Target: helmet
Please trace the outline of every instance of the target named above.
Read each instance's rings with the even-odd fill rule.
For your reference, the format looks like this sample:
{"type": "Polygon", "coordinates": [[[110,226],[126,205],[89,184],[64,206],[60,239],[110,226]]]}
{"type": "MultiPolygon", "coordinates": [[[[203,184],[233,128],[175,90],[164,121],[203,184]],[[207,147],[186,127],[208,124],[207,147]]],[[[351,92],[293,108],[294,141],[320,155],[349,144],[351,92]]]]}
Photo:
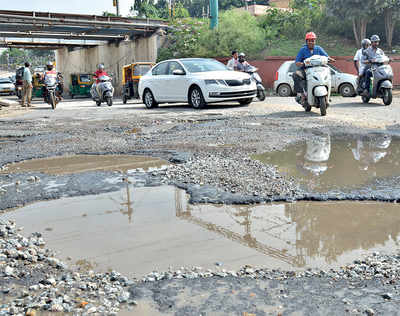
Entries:
{"type": "Polygon", "coordinates": [[[245,57],[246,55],[242,52],[237,56],[241,57],[245,57]]]}
{"type": "Polygon", "coordinates": [[[371,41],[368,39],[366,38],[362,40],[361,43],[362,47],[365,48],[370,45],[371,45],[371,41]]]}
{"type": "Polygon", "coordinates": [[[98,69],[104,70],[104,68],[105,68],[103,64],[99,64],[98,67],[98,69]]]}
{"type": "Polygon", "coordinates": [[[315,33],[313,32],[308,32],[305,37],[305,40],[308,40],[317,39],[317,37],[315,33]]]}
{"type": "Polygon", "coordinates": [[[49,61],[46,65],[46,67],[48,70],[52,70],[53,68],[53,63],[49,61]]]}
{"type": "Polygon", "coordinates": [[[379,42],[380,41],[380,37],[377,35],[372,35],[371,38],[371,42],[379,42]]]}

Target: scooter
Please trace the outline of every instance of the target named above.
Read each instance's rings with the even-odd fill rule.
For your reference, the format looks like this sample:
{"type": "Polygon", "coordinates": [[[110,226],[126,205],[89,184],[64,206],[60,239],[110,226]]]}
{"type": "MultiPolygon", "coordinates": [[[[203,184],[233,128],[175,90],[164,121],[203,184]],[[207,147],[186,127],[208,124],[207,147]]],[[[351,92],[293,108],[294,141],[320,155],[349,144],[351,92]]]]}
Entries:
{"type": "Polygon", "coordinates": [[[100,106],[102,102],[106,102],[108,106],[112,106],[113,102],[113,97],[114,89],[111,82],[111,78],[107,76],[101,76],[99,79],[100,82],[97,85],[97,90],[95,85],[92,85],[90,92],[92,96],[92,98],[96,103],[97,106],[100,106]]]}
{"type": "Polygon", "coordinates": [[[371,67],[372,75],[370,83],[370,87],[368,87],[368,94],[364,96],[363,91],[361,94],[363,103],[368,103],[371,98],[382,98],[385,105],[390,105],[392,102],[392,90],[393,86],[392,82],[393,78],[393,72],[392,68],[389,64],[390,59],[386,56],[379,56],[371,62],[371,67]]]}
{"type": "Polygon", "coordinates": [[[46,78],[44,82],[45,86],[45,96],[44,98],[46,102],[47,103],[51,105],[52,109],[56,109],[56,107],[59,101],[59,98],[57,98],[56,93],[57,88],[58,84],[57,79],[54,77],[50,77],[50,76],[46,78]]]}
{"type": "Polygon", "coordinates": [[[325,116],[327,108],[329,105],[329,101],[331,93],[331,73],[328,64],[329,59],[326,56],[314,55],[304,60],[307,84],[307,91],[304,91],[304,96],[305,94],[306,98],[303,102],[300,98],[296,98],[296,101],[303,106],[306,112],[310,112],[312,107],[315,107],[320,109],[321,116],[325,116]]]}
{"type": "Polygon", "coordinates": [[[258,68],[255,67],[250,65],[250,66],[246,67],[248,68],[244,71],[250,75],[252,80],[256,83],[257,89],[257,97],[260,101],[264,101],[266,97],[266,92],[265,88],[262,84],[262,80],[258,73],[257,74],[258,68]]]}

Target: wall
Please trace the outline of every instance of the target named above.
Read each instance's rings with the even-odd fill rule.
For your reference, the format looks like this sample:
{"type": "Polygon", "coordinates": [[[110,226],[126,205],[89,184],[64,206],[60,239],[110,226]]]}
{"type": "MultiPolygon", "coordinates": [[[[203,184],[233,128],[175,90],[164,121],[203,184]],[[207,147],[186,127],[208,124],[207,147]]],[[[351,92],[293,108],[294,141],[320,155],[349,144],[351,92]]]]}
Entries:
{"type": "Polygon", "coordinates": [[[57,70],[63,74],[65,82],[65,94],[68,95],[69,91],[69,86],[71,82],[71,74],[76,73],[95,73],[98,63],[103,63],[107,72],[112,76],[116,95],[120,95],[122,90],[121,84],[122,76],[122,67],[127,64],[140,61],[148,61],[155,62],[157,58],[157,51],[161,44],[160,39],[158,34],[153,34],[152,36],[144,38],[140,38],[130,41],[123,41],[118,43],[114,43],[88,48],[82,48],[70,51],[67,47],[56,51],[56,56],[57,70]]]}
{"type": "MultiPolygon", "coordinates": [[[[280,56],[271,56],[264,59],[266,60],[249,60],[249,63],[254,66],[259,68],[259,73],[263,80],[264,85],[268,88],[272,88],[275,78],[276,72],[284,61],[293,60],[296,58],[294,57],[280,56]]],[[[337,60],[333,64],[334,66],[342,71],[347,73],[356,74],[353,61],[353,56],[341,56],[337,57],[332,57],[337,60]]],[[[391,65],[393,69],[394,75],[394,86],[400,86],[400,56],[396,55],[397,56],[389,56],[392,60],[391,65]]],[[[226,64],[229,58],[216,58],[220,61],[226,64]]]]}

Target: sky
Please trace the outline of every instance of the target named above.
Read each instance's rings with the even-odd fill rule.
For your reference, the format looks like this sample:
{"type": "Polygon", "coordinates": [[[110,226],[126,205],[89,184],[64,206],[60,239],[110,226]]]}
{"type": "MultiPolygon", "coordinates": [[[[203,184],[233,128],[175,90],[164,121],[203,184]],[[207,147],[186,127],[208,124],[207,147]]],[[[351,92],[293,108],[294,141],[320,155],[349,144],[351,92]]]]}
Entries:
{"type": "MultiPolygon", "coordinates": [[[[92,14],[101,15],[103,11],[106,11],[115,13],[116,9],[113,5],[113,0],[18,0],[14,1],[6,0],[0,0],[0,10],[5,10],[39,11],[49,12],[66,13],[92,14]]],[[[129,14],[129,9],[133,4],[135,0],[119,0],[120,13],[123,17],[129,14]]]]}

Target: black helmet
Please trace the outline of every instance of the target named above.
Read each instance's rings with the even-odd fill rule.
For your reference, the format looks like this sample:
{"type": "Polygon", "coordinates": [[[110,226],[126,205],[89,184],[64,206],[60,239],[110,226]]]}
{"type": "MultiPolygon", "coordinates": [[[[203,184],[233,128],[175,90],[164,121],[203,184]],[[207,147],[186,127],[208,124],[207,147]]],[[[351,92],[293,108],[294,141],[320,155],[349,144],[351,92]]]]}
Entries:
{"type": "Polygon", "coordinates": [[[371,38],[371,42],[379,42],[380,41],[380,37],[377,35],[372,35],[371,38]]]}
{"type": "Polygon", "coordinates": [[[368,39],[366,38],[362,40],[361,43],[362,47],[365,49],[367,46],[371,45],[371,41],[368,39]]]}

